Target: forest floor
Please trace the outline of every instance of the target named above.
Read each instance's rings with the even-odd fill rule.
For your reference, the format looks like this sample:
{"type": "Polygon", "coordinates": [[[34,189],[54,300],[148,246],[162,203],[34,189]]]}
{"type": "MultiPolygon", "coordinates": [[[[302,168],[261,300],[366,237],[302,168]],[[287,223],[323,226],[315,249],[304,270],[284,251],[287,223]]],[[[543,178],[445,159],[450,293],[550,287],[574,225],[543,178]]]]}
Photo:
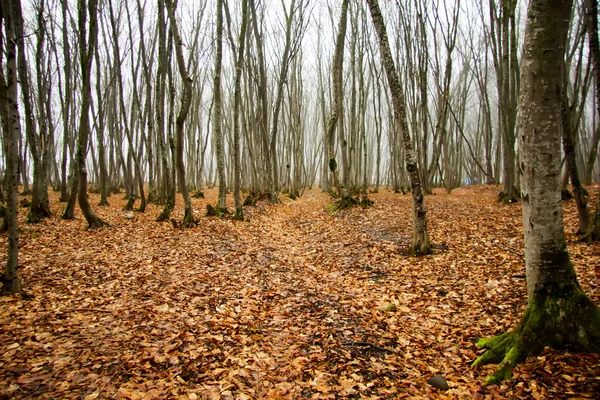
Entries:
{"type": "MultiPolygon", "coordinates": [[[[520,204],[505,206],[494,201],[500,187],[474,186],[455,190],[450,196],[441,190],[426,198],[430,234],[435,254],[415,259],[407,254],[412,235],[410,195],[393,194],[384,189],[370,196],[375,207],[349,209],[330,216],[325,209],[332,199],[313,188],[296,201],[282,196],[282,205],[259,204],[245,209],[246,222],[204,216],[207,202],[216,203],[217,190],[207,190],[205,199],[193,199],[200,222],[197,228],[179,230],[170,223],[153,222],[162,209],[152,205],[132,220],[126,219],[121,194],[109,197],[110,207],[93,207],[111,226],[91,231],[79,213],[73,222],[59,219],[65,204],[57,203],[57,193],[51,193],[54,216],[39,225],[21,224],[20,272],[26,295],[0,297],[0,398],[234,399],[285,398],[596,398],[600,392],[600,356],[580,353],[576,349],[552,350],[526,360],[515,369],[513,378],[498,386],[482,384],[495,367],[471,368],[470,364],[482,352],[475,347],[476,338],[496,335],[515,327],[526,305],[521,214],[520,204]],[[425,380],[439,373],[447,380],[450,389],[444,392],[429,385],[425,380]],[[378,310],[387,303],[395,303],[395,311],[378,310]]],[[[576,213],[573,201],[565,203],[565,221],[570,254],[584,290],[600,305],[600,245],[585,245],[575,241],[576,213]]],[[[181,197],[173,216],[182,220],[181,197]]],[[[6,235],[0,235],[0,248],[6,249],[6,235]]],[[[99,202],[96,194],[89,195],[93,206],[99,202]]],[[[0,252],[0,261],[4,266],[6,253],[0,252]]]]}

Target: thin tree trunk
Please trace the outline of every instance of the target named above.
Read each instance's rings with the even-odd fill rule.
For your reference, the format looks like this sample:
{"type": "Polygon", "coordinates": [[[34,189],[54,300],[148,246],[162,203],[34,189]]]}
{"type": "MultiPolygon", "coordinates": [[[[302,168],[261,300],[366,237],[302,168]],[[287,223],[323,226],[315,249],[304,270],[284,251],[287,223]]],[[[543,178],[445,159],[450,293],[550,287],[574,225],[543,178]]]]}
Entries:
{"type": "Polygon", "coordinates": [[[403,141],[407,171],[409,175],[413,200],[413,241],[411,253],[415,255],[422,255],[431,253],[431,248],[428,237],[426,213],[423,191],[416,157],[413,148],[408,126],[406,114],[406,102],[403,90],[396,69],[390,48],[385,25],[377,0],[367,0],[373,23],[377,32],[379,40],[381,56],[386,73],[391,94],[394,114],[403,141]]]}
{"type": "Polygon", "coordinates": [[[239,42],[235,70],[234,95],[234,125],[233,129],[234,143],[233,149],[234,163],[234,193],[235,209],[234,218],[238,220],[244,220],[240,190],[241,180],[240,129],[240,109],[242,100],[241,95],[241,85],[242,71],[246,38],[248,15],[248,0],[242,0],[242,8],[241,23],[238,44],[239,42]]]}
{"type": "Polygon", "coordinates": [[[213,97],[214,95],[213,126],[213,132],[215,145],[215,149],[217,161],[217,168],[219,184],[219,195],[216,209],[218,213],[227,213],[227,207],[226,199],[227,193],[227,187],[224,160],[224,144],[222,128],[222,95],[221,80],[222,58],[223,15],[223,0],[216,0],[217,9],[216,18],[216,54],[215,59],[214,82],[213,97]]]}
{"type": "Polygon", "coordinates": [[[166,0],[167,11],[170,22],[171,32],[174,40],[177,64],[183,83],[183,90],[180,110],[176,120],[176,162],[178,183],[184,202],[185,211],[183,221],[181,226],[187,227],[196,225],[197,221],[194,219],[191,201],[187,186],[185,174],[185,167],[183,158],[185,122],[189,112],[192,96],[192,82],[191,78],[188,74],[183,55],[183,45],[176,22],[175,13],[175,7],[172,0],[166,0]]]}
{"type": "Polygon", "coordinates": [[[86,157],[87,149],[90,133],[89,111],[92,99],[91,86],[91,73],[92,61],[96,48],[98,32],[97,23],[97,18],[98,4],[97,0],[78,0],[78,8],[79,38],[82,87],[82,97],[78,144],[77,148],[76,159],[79,184],[78,193],[78,202],[89,228],[95,228],[107,225],[94,212],[90,206],[87,194],[87,180],[86,157]],[[89,25],[89,37],[87,36],[88,30],[86,29],[89,25]]]}
{"type": "Polygon", "coordinates": [[[327,130],[329,168],[333,178],[333,183],[336,188],[340,200],[339,207],[344,207],[348,197],[347,189],[340,181],[338,164],[335,159],[335,133],[339,122],[340,130],[343,125],[343,80],[342,76],[343,72],[343,58],[345,39],[347,24],[347,17],[349,4],[349,0],[343,0],[341,13],[332,66],[333,98],[332,111],[328,121],[327,130]]]}

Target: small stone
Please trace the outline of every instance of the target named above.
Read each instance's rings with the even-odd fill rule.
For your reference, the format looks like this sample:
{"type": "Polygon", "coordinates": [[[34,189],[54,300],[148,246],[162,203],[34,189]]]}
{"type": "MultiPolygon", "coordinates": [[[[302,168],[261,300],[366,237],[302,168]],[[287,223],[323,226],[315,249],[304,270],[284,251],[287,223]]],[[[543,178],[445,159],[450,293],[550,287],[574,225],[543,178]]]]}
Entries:
{"type": "Polygon", "coordinates": [[[386,312],[393,312],[397,310],[397,308],[396,304],[389,302],[388,302],[379,307],[378,308],[379,311],[386,312]]]}
{"type": "Polygon", "coordinates": [[[125,215],[125,219],[130,219],[128,220],[134,219],[134,214],[132,213],[128,213],[125,215]]]}
{"type": "Polygon", "coordinates": [[[446,391],[450,388],[444,378],[440,375],[436,375],[427,379],[427,383],[438,389],[446,391]]]}

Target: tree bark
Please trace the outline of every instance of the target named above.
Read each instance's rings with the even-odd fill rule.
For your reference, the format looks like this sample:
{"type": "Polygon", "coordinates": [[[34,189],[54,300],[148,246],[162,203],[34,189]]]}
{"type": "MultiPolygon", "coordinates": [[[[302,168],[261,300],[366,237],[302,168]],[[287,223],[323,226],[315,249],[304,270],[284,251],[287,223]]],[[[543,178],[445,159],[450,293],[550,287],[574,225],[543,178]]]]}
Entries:
{"type": "Polygon", "coordinates": [[[39,135],[36,133],[28,64],[26,57],[26,53],[23,26],[23,19],[20,1],[14,1],[13,6],[15,33],[18,46],[18,72],[23,102],[25,110],[25,129],[33,162],[33,181],[31,207],[26,219],[35,224],[50,215],[46,175],[46,169],[43,163],[43,148],[47,133],[47,118],[45,114],[43,79],[42,68],[44,64],[40,58],[45,38],[45,28],[42,15],[44,11],[44,0],[39,3],[38,20],[37,43],[36,55],[38,57],[36,64],[38,87],[38,107],[40,128],[39,135]]]}
{"type": "Polygon", "coordinates": [[[82,92],[81,110],[79,126],[79,133],[76,157],[77,169],[79,185],[78,190],[78,203],[90,229],[104,226],[106,223],[96,216],[89,203],[87,192],[87,178],[86,157],[87,150],[90,133],[89,111],[92,99],[91,86],[91,72],[92,62],[96,48],[98,32],[97,23],[98,0],[78,0],[79,49],[81,68],[82,92]],[[89,26],[89,38],[88,35],[88,24],[89,26]]]}
{"type": "Polygon", "coordinates": [[[223,14],[223,0],[216,0],[217,11],[216,18],[216,47],[213,97],[214,95],[213,126],[213,132],[216,151],[218,177],[219,183],[219,193],[217,205],[217,211],[220,213],[227,212],[226,195],[227,197],[227,187],[224,160],[224,144],[222,128],[222,94],[221,81],[222,59],[223,14]]]}
{"type": "Polygon", "coordinates": [[[166,0],[167,10],[172,34],[175,46],[176,58],[178,67],[183,83],[183,90],[180,110],[176,120],[176,163],[178,183],[184,202],[185,211],[183,221],[181,226],[185,227],[194,226],[197,222],[194,218],[190,196],[187,187],[185,172],[185,167],[183,158],[185,122],[189,112],[192,96],[192,80],[187,71],[182,49],[183,45],[176,22],[175,13],[175,7],[172,0],[166,0]]]}
{"type": "MultiPolygon", "coordinates": [[[[5,182],[5,193],[7,206],[6,217],[8,240],[7,258],[5,268],[2,291],[8,294],[21,292],[22,287],[17,270],[19,246],[18,247],[19,234],[17,217],[18,209],[17,185],[18,181],[18,140],[21,134],[20,129],[17,90],[17,70],[15,32],[12,7],[14,2],[20,0],[2,0],[0,4],[1,8],[0,18],[4,18],[6,49],[0,48],[0,58],[6,51],[6,77],[4,73],[4,65],[0,65],[0,111],[2,119],[3,136],[6,159],[5,182]]],[[[0,36],[0,46],[3,46],[3,40],[0,36]]]]}
{"type": "Polygon", "coordinates": [[[240,111],[242,99],[241,96],[241,81],[245,47],[248,16],[248,0],[242,0],[242,8],[241,23],[238,43],[237,56],[235,67],[234,96],[234,125],[233,129],[234,143],[233,149],[234,163],[234,195],[235,207],[234,218],[240,220],[244,220],[240,190],[241,182],[241,166],[240,143],[241,139],[240,134],[240,111]]]}
{"type": "Polygon", "coordinates": [[[367,0],[372,20],[378,35],[381,55],[388,80],[389,89],[391,93],[394,115],[403,143],[405,152],[406,168],[409,175],[412,192],[413,208],[413,240],[411,254],[418,256],[431,253],[431,248],[428,237],[426,213],[423,191],[416,157],[408,128],[406,113],[406,100],[394,62],[390,48],[385,25],[377,0],[367,0]]]}
{"type": "Polygon", "coordinates": [[[570,344],[577,345],[588,351],[600,353],[600,311],[583,292],[580,287],[566,247],[562,214],[560,187],[561,154],[560,150],[561,92],[564,57],[572,0],[532,0],[529,6],[523,56],[520,95],[519,132],[520,166],[523,197],[523,219],[525,238],[525,257],[529,303],[521,321],[515,330],[491,339],[482,339],[476,344],[489,350],[475,361],[474,365],[500,362],[495,372],[487,379],[486,383],[495,383],[510,378],[514,366],[528,356],[542,351],[546,346],[561,347],[570,344]]]}

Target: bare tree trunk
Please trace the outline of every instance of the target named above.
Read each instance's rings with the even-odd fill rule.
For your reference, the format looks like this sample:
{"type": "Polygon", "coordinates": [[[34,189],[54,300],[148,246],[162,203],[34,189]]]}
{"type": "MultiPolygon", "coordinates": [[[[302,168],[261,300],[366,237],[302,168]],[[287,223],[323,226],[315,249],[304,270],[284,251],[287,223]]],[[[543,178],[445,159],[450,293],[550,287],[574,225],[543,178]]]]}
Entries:
{"type": "Polygon", "coordinates": [[[162,212],[157,218],[157,221],[164,221],[169,220],[172,211],[175,205],[175,196],[170,195],[175,192],[171,187],[175,188],[175,182],[171,182],[167,151],[167,140],[164,135],[169,131],[165,129],[165,108],[166,86],[167,81],[168,57],[170,46],[167,46],[166,21],[164,12],[165,8],[164,0],[158,0],[158,66],[157,70],[155,106],[156,110],[156,135],[159,145],[159,163],[161,167],[162,176],[159,193],[159,201],[166,204],[162,212]]]}
{"type": "MultiPolygon", "coordinates": [[[[217,168],[219,184],[219,193],[217,205],[215,210],[217,215],[228,213],[226,200],[227,192],[227,187],[224,160],[224,141],[222,129],[222,94],[221,81],[222,59],[223,13],[223,0],[217,0],[216,3],[217,8],[216,13],[216,47],[213,97],[214,95],[213,126],[213,131],[217,164],[217,168]]],[[[210,209],[208,214],[214,214],[210,209]]]]}
{"type": "Polygon", "coordinates": [[[268,126],[269,116],[269,110],[267,96],[268,92],[267,81],[267,76],[264,53],[264,44],[258,26],[258,22],[255,0],[249,0],[254,38],[256,42],[257,64],[258,72],[257,93],[259,98],[257,118],[263,163],[262,186],[262,190],[266,185],[266,189],[269,193],[272,202],[278,200],[271,195],[276,192],[273,180],[273,162],[271,158],[275,156],[269,150],[268,126]]]}
{"type": "Polygon", "coordinates": [[[532,0],[529,6],[526,32],[525,36],[519,119],[519,142],[523,197],[523,219],[525,242],[528,306],[518,326],[512,331],[493,338],[479,340],[477,346],[490,349],[476,360],[474,364],[500,363],[495,371],[485,382],[495,384],[510,377],[514,366],[527,357],[540,352],[547,346],[562,348],[567,345],[575,345],[591,352],[600,353],[600,311],[585,294],[578,283],[575,271],[570,261],[565,240],[560,191],[560,113],[563,60],[572,0],[532,0]]]}
{"type": "Polygon", "coordinates": [[[97,76],[96,86],[98,102],[98,115],[97,117],[98,123],[96,135],[98,143],[99,183],[98,181],[98,186],[100,194],[100,200],[98,206],[108,206],[109,204],[107,199],[109,190],[108,185],[108,173],[106,163],[106,154],[104,138],[105,124],[106,119],[104,106],[102,99],[102,92],[100,68],[100,58],[95,56],[95,63],[97,71],[98,71],[97,76]]]}
{"type": "Polygon", "coordinates": [[[18,209],[17,185],[18,179],[18,140],[21,134],[20,129],[17,90],[17,73],[15,26],[13,19],[12,3],[17,2],[20,8],[20,0],[2,0],[0,4],[1,8],[0,18],[4,18],[5,38],[3,38],[0,30],[0,60],[6,53],[6,77],[4,73],[4,65],[0,65],[0,111],[2,119],[4,146],[6,157],[5,184],[5,192],[7,206],[6,217],[8,240],[7,258],[3,280],[3,292],[8,294],[21,292],[21,282],[17,271],[19,246],[18,247],[19,234],[17,217],[18,209]],[[6,49],[1,48],[6,41],[6,49]]]}
{"type": "Polygon", "coordinates": [[[402,136],[405,153],[406,167],[410,179],[413,201],[413,241],[411,253],[418,256],[431,253],[431,248],[428,237],[426,213],[424,198],[417,161],[413,148],[407,123],[405,98],[389,45],[385,24],[377,0],[367,0],[373,23],[379,39],[381,56],[385,69],[392,98],[394,117],[398,124],[399,131],[402,136]]]}
{"type": "Polygon", "coordinates": [[[34,177],[31,206],[27,218],[29,222],[36,223],[50,215],[45,168],[43,164],[43,149],[47,134],[47,120],[44,101],[45,93],[42,82],[44,78],[42,71],[44,65],[43,56],[43,46],[45,38],[45,28],[43,19],[44,7],[44,1],[39,2],[36,60],[36,67],[38,86],[38,105],[40,129],[39,135],[36,134],[28,64],[26,57],[25,42],[23,28],[23,19],[20,1],[14,2],[13,6],[15,33],[18,46],[18,72],[25,112],[25,129],[33,162],[33,173],[34,177]]]}
{"type": "Polygon", "coordinates": [[[192,96],[192,81],[188,74],[183,55],[182,42],[176,22],[175,13],[175,7],[172,0],[166,0],[166,5],[175,47],[177,64],[183,83],[182,104],[176,120],[176,161],[178,184],[183,197],[185,210],[184,217],[181,226],[185,227],[194,226],[198,222],[194,219],[190,196],[187,187],[185,175],[185,169],[183,157],[184,139],[184,134],[185,122],[189,112],[192,96]]]}
{"type": "MultiPolygon", "coordinates": [[[[138,182],[138,188],[140,199],[140,206],[137,210],[142,213],[145,211],[146,201],[143,184],[142,173],[140,162],[136,153],[131,131],[126,113],[126,107],[124,99],[122,71],[120,61],[120,49],[117,29],[112,2],[112,0],[108,0],[111,29],[112,27],[113,48],[115,63],[114,67],[116,71],[117,83],[119,102],[124,128],[125,133],[129,146],[129,151],[132,157],[136,174],[139,177],[138,182]]],[[[134,198],[134,193],[130,193],[129,196],[134,198]]],[[[130,182],[133,188],[134,182],[130,182]]]]}
{"type": "Polygon", "coordinates": [[[82,97],[80,121],[79,126],[79,134],[76,158],[79,182],[78,195],[78,202],[89,228],[95,228],[107,225],[94,212],[90,206],[87,194],[87,171],[85,163],[90,130],[89,111],[92,99],[91,86],[91,73],[92,61],[96,48],[98,32],[97,21],[98,4],[97,0],[78,0],[79,49],[81,66],[82,92],[82,97]],[[89,16],[89,38],[88,35],[88,14],[89,16]]]}
{"type": "Polygon", "coordinates": [[[343,58],[349,2],[348,0],[344,0],[342,6],[332,65],[333,99],[332,110],[327,127],[328,154],[329,164],[329,168],[332,174],[334,187],[336,187],[340,202],[338,207],[342,208],[347,206],[348,190],[340,181],[338,164],[335,159],[335,135],[336,129],[342,129],[343,123],[343,81],[342,77],[343,71],[343,58]],[[340,128],[337,127],[339,121],[340,128]]]}
{"type": "Polygon", "coordinates": [[[240,109],[242,100],[241,95],[241,81],[245,47],[248,16],[248,0],[242,0],[242,10],[240,31],[239,35],[237,57],[235,67],[234,98],[234,126],[233,130],[234,142],[233,150],[234,162],[234,193],[235,209],[234,218],[240,220],[244,220],[240,190],[241,182],[241,166],[240,143],[241,139],[240,134],[240,109]]]}

